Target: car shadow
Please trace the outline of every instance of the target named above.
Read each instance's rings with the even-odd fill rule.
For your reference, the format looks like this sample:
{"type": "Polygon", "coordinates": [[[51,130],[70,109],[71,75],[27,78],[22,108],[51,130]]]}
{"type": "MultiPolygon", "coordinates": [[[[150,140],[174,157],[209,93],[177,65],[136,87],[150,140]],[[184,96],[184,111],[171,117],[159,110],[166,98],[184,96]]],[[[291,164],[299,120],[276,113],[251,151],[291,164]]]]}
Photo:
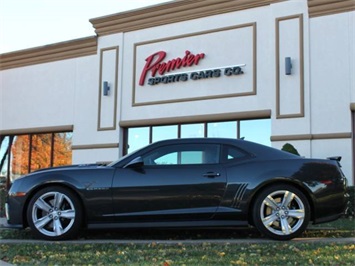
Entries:
{"type": "Polygon", "coordinates": [[[112,229],[108,230],[104,229],[94,230],[82,230],[79,235],[79,239],[104,239],[127,240],[192,240],[213,239],[215,240],[222,239],[261,238],[262,236],[255,228],[223,228],[186,229],[179,229],[112,229]]]}

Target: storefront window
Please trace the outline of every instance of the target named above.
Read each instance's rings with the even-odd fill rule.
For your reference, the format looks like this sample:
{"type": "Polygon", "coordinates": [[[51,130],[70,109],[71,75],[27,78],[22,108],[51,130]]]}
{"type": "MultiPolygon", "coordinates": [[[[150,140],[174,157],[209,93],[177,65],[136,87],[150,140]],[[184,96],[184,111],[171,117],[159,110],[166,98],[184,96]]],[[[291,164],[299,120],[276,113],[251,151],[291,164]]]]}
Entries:
{"type": "Polygon", "coordinates": [[[70,132],[68,133],[55,133],[54,136],[54,143],[53,148],[54,146],[53,157],[53,166],[59,166],[68,164],[72,164],[72,152],[71,148],[72,144],[72,133],[70,132]]]}
{"type": "Polygon", "coordinates": [[[132,128],[127,129],[128,138],[127,139],[128,143],[125,143],[128,148],[123,154],[130,153],[149,144],[160,140],[178,138],[216,137],[227,138],[241,138],[269,146],[271,146],[270,136],[271,134],[271,119],[256,119],[254,120],[248,120],[202,123],[159,126],[152,126],[132,128]]]}
{"type": "Polygon", "coordinates": [[[149,127],[141,127],[137,128],[132,128],[128,129],[128,153],[130,153],[136,150],[149,144],[150,142],[150,131],[149,127]]]}
{"type": "Polygon", "coordinates": [[[198,123],[200,124],[189,124],[181,125],[181,138],[193,138],[204,137],[205,135],[204,124],[202,123],[198,123]]]}
{"type": "Polygon", "coordinates": [[[154,126],[152,129],[152,142],[160,141],[161,140],[177,138],[178,136],[178,126],[176,125],[173,125],[169,126],[154,126]]]}
{"type": "Polygon", "coordinates": [[[32,146],[30,153],[31,170],[30,171],[32,172],[39,169],[51,167],[51,162],[52,140],[52,134],[37,134],[31,136],[31,148],[32,146]]]}
{"type": "Polygon", "coordinates": [[[239,124],[234,121],[230,121],[232,122],[220,122],[208,123],[207,126],[208,137],[227,138],[237,138],[238,136],[238,125],[239,124]]]}
{"type": "Polygon", "coordinates": [[[39,169],[55,166],[66,165],[70,165],[72,162],[72,132],[64,132],[62,133],[28,134],[12,136],[1,136],[0,156],[1,168],[1,176],[5,176],[8,181],[16,179],[20,176],[39,169]]]}
{"type": "Polygon", "coordinates": [[[9,149],[9,145],[10,141],[12,141],[9,136],[4,136],[6,137],[0,137],[0,185],[3,186],[4,186],[6,182],[6,178],[8,175],[8,165],[9,149]]]}
{"type": "Polygon", "coordinates": [[[244,138],[246,140],[262,144],[267,146],[271,146],[271,142],[270,138],[271,132],[271,124],[269,119],[259,119],[255,120],[246,120],[240,121],[240,138],[244,138]]]}
{"type": "Polygon", "coordinates": [[[28,135],[18,135],[20,136],[15,136],[11,147],[11,168],[10,175],[12,180],[15,179],[20,176],[28,173],[29,171],[29,166],[30,144],[30,136],[28,135]]]}

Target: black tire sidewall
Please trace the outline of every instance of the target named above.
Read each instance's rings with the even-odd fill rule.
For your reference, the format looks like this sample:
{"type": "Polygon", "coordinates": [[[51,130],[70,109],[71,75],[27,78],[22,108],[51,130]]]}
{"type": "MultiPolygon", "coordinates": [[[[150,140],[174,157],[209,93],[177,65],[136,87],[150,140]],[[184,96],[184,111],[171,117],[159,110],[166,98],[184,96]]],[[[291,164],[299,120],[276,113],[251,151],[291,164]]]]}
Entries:
{"type": "Polygon", "coordinates": [[[254,224],[260,233],[266,236],[276,240],[289,240],[294,238],[302,234],[306,229],[308,225],[310,218],[310,208],[309,203],[305,195],[300,190],[295,187],[291,185],[286,184],[284,185],[273,185],[263,190],[257,197],[255,203],[253,207],[253,214],[252,212],[254,224]],[[266,228],[263,223],[260,216],[260,209],[263,202],[266,197],[272,193],[280,190],[286,190],[291,192],[297,195],[303,203],[305,211],[305,216],[302,224],[300,228],[296,231],[288,235],[278,235],[273,233],[266,228]]]}
{"type": "Polygon", "coordinates": [[[76,195],[68,189],[64,187],[58,186],[49,186],[38,191],[31,199],[28,205],[27,212],[27,218],[28,224],[34,236],[37,238],[48,240],[63,240],[72,239],[76,237],[78,233],[81,226],[82,220],[82,216],[81,205],[76,195]],[[49,192],[58,192],[63,194],[67,196],[72,202],[74,206],[75,211],[75,215],[74,222],[70,229],[62,235],[58,236],[50,236],[43,234],[37,229],[32,220],[32,210],[36,201],[43,195],[49,192]]]}

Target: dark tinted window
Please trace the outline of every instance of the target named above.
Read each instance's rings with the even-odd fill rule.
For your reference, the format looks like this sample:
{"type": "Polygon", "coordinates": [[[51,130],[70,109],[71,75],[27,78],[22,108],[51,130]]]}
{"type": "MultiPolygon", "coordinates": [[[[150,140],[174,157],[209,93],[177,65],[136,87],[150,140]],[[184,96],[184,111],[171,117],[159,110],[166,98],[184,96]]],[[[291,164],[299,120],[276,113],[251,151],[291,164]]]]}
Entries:
{"type": "Polygon", "coordinates": [[[244,151],[238,148],[233,146],[225,145],[223,151],[223,156],[222,161],[225,162],[229,162],[236,161],[238,160],[247,158],[249,155],[244,151]]]}
{"type": "Polygon", "coordinates": [[[177,165],[200,164],[214,164],[219,162],[220,146],[213,144],[184,144],[180,145],[172,145],[161,147],[143,156],[143,160],[145,165],[177,165]]]}

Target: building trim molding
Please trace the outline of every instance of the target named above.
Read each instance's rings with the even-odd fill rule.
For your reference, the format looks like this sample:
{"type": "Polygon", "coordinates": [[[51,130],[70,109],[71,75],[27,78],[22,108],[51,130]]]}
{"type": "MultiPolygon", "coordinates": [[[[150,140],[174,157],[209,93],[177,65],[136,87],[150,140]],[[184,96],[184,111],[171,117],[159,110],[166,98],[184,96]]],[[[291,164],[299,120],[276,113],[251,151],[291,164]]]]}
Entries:
{"type": "Polygon", "coordinates": [[[305,134],[291,135],[287,135],[271,136],[271,141],[289,141],[294,140],[292,141],[305,140],[315,140],[334,139],[343,139],[347,138],[351,139],[353,133],[349,132],[344,132],[342,133],[335,133],[315,134],[305,134]]]}
{"type": "Polygon", "coordinates": [[[3,54],[0,54],[0,70],[15,68],[26,66],[67,59],[80,57],[84,56],[93,55],[97,53],[97,36],[93,36],[69,41],[52,44],[39,47],[22,50],[3,54]]]}
{"type": "Polygon", "coordinates": [[[119,143],[108,143],[106,144],[97,144],[79,145],[72,145],[72,150],[80,150],[97,149],[108,149],[117,148],[119,147],[119,143]]]}
{"type": "Polygon", "coordinates": [[[340,0],[342,1],[336,0],[308,0],[309,17],[312,18],[312,17],[316,17],[335,14],[340,13],[354,11],[355,9],[355,4],[354,0],[340,0]]]}
{"type": "Polygon", "coordinates": [[[275,25],[276,38],[275,42],[276,60],[275,58],[276,64],[276,119],[287,118],[296,118],[305,116],[304,97],[304,43],[303,14],[297,14],[291,16],[276,18],[275,25]],[[297,18],[298,22],[298,27],[299,49],[298,53],[299,67],[299,113],[281,114],[281,94],[280,73],[280,26],[281,22],[288,20],[292,20],[297,18]]]}
{"type": "Polygon", "coordinates": [[[174,23],[231,12],[270,5],[274,3],[286,1],[284,0],[210,0],[176,0],[171,2],[134,10],[91,19],[89,20],[95,29],[96,34],[99,36],[122,32],[127,32],[174,23]]]}
{"type": "Polygon", "coordinates": [[[117,116],[118,94],[118,84],[119,52],[119,47],[117,46],[113,46],[115,47],[111,47],[105,48],[100,50],[100,62],[98,92],[98,112],[97,131],[99,131],[116,130],[117,120],[117,116]],[[109,126],[103,127],[101,121],[102,110],[103,106],[102,102],[103,102],[102,96],[103,88],[102,89],[103,83],[103,67],[104,53],[111,50],[115,52],[115,56],[114,79],[114,85],[112,89],[111,87],[113,100],[114,101],[112,110],[112,124],[109,126]]]}
{"type": "Polygon", "coordinates": [[[259,110],[261,111],[241,112],[237,112],[217,114],[212,114],[202,115],[183,117],[172,117],[164,118],[150,119],[132,120],[120,121],[119,125],[126,128],[129,127],[148,126],[166,125],[187,123],[210,122],[215,122],[235,120],[249,119],[270,118],[271,116],[271,110],[259,110]]]}
{"type": "Polygon", "coordinates": [[[45,127],[25,128],[14,129],[0,130],[0,135],[4,136],[5,135],[18,135],[31,134],[44,133],[63,132],[73,131],[74,127],[73,125],[63,125],[65,126],[45,127]]]}
{"type": "Polygon", "coordinates": [[[0,130],[0,135],[17,135],[30,134],[45,133],[64,132],[73,131],[74,127],[73,125],[65,125],[61,126],[46,127],[30,128],[13,129],[5,130],[0,130]]]}

